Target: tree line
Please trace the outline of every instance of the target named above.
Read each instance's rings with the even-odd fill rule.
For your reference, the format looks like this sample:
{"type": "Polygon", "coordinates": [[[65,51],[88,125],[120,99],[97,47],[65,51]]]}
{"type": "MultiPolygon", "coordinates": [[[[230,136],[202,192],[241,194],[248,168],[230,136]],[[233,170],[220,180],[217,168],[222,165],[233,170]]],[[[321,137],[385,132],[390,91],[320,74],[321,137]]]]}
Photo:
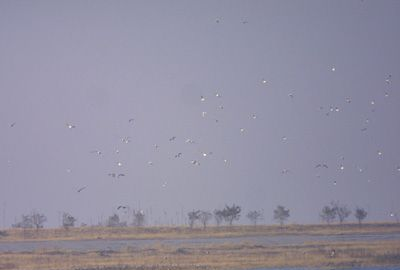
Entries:
{"type": "MultiPolygon", "coordinates": [[[[224,223],[227,225],[232,226],[234,222],[240,219],[242,211],[240,206],[234,204],[232,205],[226,205],[221,209],[216,209],[212,212],[205,210],[193,210],[187,213],[188,225],[192,229],[197,223],[205,229],[213,219],[218,227],[224,223]]],[[[321,220],[329,225],[337,220],[341,224],[347,220],[353,212],[349,209],[347,205],[333,201],[329,204],[324,206],[319,214],[321,220]]],[[[99,225],[110,227],[125,227],[129,226],[141,227],[146,225],[146,216],[143,210],[132,210],[132,221],[129,225],[126,221],[121,221],[119,215],[115,213],[108,217],[104,223],[99,225]]],[[[36,211],[29,214],[21,216],[21,220],[11,225],[14,228],[22,228],[26,229],[31,228],[38,230],[43,227],[48,218],[43,214],[36,211]]],[[[282,227],[290,216],[290,210],[282,205],[278,205],[273,211],[273,219],[282,227]]],[[[251,224],[256,226],[260,221],[264,219],[264,214],[262,210],[253,210],[247,212],[245,216],[251,224]]],[[[65,211],[62,216],[62,227],[68,229],[75,226],[77,219],[65,211]]],[[[362,222],[367,216],[367,211],[363,208],[357,206],[354,212],[354,216],[361,227],[362,222]]]]}

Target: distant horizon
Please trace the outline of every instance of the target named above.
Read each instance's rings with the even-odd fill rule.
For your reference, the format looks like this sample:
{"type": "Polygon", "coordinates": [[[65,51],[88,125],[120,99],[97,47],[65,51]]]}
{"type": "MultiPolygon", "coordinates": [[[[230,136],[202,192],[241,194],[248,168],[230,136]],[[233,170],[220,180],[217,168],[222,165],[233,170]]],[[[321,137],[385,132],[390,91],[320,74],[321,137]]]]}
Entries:
{"type": "MultiPolygon", "coordinates": [[[[127,213],[121,214],[116,211],[102,217],[103,219],[95,221],[91,218],[88,219],[93,221],[92,223],[81,222],[77,219],[75,227],[96,226],[100,226],[107,227],[106,223],[108,218],[115,214],[116,214],[121,218],[121,222],[127,222],[127,227],[136,227],[132,225],[133,219],[132,211],[140,211],[140,209],[132,209],[129,214],[127,213]]],[[[183,217],[184,221],[180,223],[176,222],[179,219],[169,219],[169,222],[163,222],[162,217],[150,217],[150,224],[145,210],[145,222],[144,226],[135,226],[138,227],[179,227],[183,226],[188,227],[188,212],[185,212],[183,217]]],[[[399,216],[393,212],[393,216],[389,216],[389,219],[385,220],[372,220],[367,217],[362,223],[399,223],[399,216]]],[[[233,225],[246,225],[253,226],[250,221],[245,215],[250,211],[261,209],[250,209],[245,212],[241,212],[239,220],[236,220],[233,225]]],[[[320,217],[320,221],[315,222],[303,223],[297,222],[289,217],[285,223],[287,225],[330,225],[323,221],[320,217]]],[[[354,209],[348,208],[352,211],[349,217],[342,223],[339,222],[337,218],[329,224],[331,225],[338,224],[353,224],[358,223],[357,219],[354,216],[354,209]]],[[[257,225],[279,225],[279,222],[273,219],[273,213],[270,214],[271,218],[270,222],[264,212],[263,218],[258,221],[257,225]]],[[[46,226],[47,220],[44,224],[46,228],[58,228],[63,226],[62,221],[62,211],[59,211],[58,225],[50,226],[46,226]]],[[[214,210],[199,209],[199,210],[208,211],[213,214],[212,219],[208,222],[208,226],[217,226],[215,220],[213,212],[214,210]]],[[[32,211],[28,213],[24,213],[24,215],[30,215],[34,213],[44,214],[47,218],[46,213],[39,211],[32,211]]],[[[2,228],[4,229],[15,228],[11,226],[16,223],[14,222],[8,226],[2,228]]],[[[231,226],[223,221],[220,226],[231,226]]],[[[16,222],[21,221],[22,214],[20,217],[15,219],[16,222]]],[[[65,212],[69,214],[74,217],[73,213],[65,212]]],[[[54,225],[54,221],[49,223],[54,225]]],[[[321,212],[317,214],[320,216],[321,212]]],[[[201,226],[198,223],[197,226],[201,226]]]]}

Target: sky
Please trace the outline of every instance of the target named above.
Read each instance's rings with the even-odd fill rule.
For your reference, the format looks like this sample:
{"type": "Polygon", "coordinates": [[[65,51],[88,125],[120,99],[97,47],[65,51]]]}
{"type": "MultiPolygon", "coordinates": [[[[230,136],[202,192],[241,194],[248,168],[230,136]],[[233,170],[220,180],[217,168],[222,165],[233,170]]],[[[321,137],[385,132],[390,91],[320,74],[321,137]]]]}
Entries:
{"type": "Polygon", "coordinates": [[[280,204],[290,209],[289,223],[320,223],[320,209],[332,201],[338,201],[352,209],[363,206],[368,212],[367,221],[394,221],[390,213],[400,214],[400,127],[399,123],[400,107],[399,79],[400,75],[400,1],[99,1],[15,1],[1,0],[0,5],[0,177],[1,227],[9,227],[24,215],[36,210],[47,215],[47,227],[59,226],[61,213],[65,211],[78,218],[78,223],[96,224],[114,213],[129,221],[129,214],[116,208],[121,205],[146,212],[148,225],[173,225],[185,223],[188,210],[199,209],[212,211],[234,203],[242,207],[242,223],[247,223],[245,216],[250,209],[264,211],[264,224],[273,224],[273,209],[280,204]]]}

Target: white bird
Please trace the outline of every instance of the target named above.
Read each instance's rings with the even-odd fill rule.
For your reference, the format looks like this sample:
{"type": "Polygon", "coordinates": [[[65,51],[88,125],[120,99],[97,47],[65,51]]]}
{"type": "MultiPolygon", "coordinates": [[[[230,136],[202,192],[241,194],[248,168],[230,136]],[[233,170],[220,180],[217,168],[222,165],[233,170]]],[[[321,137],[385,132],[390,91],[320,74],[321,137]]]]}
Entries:
{"type": "Polygon", "coordinates": [[[390,74],[386,77],[385,81],[388,85],[389,84],[391,83],[391,79],[392,75],[390,74]]]}
{"type": "Polygon", "coordinates": [[[122,137],[122,142],[123,142],[127,144],[130,142],[131,142],[131,138],[129,137],[124,137],[123,139],[122,137]]]}
{"type": "Polygon", "coordinates": [[[330,253],[330,257],[335,257],[336,253],[335,249],[332,249],[330,253]]]}
{"type": "Polygon", "coordinates": [[[66,123],[66,126],[70,129],[77,127],[76,126],[72,124],[68,123],[66,123]]]}

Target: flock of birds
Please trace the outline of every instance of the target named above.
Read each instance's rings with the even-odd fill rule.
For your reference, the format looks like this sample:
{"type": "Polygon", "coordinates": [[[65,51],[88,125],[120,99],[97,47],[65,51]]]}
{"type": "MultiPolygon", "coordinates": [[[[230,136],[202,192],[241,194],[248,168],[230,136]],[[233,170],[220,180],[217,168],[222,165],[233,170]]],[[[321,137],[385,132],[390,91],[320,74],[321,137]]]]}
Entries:
{"type": "MultiPolygon", "coordinates": [[[[326,116],[330,116],[332,114],[340,112],[340,108],[336,106],[329,106],[326,112],[324,107],[320,105],[319,109],[324,112],[326,116]]],[[[124,171],[112,171],[106,174],[107,176],[113,179],[118,179],[128,176],[124,171]]],[[[325,162],[319,162],[314,165],[314,169],[318,171],[316,175],[319,179],[321,170],[327,170],[330,166],[325,162]]],[[[130,136],[126,136],[120,139],[124,145],[132,142],[132,138],[130,136]]],[[[103,155],[103,151],[99,149],[94,149],[88,152],[91,154],[99,156],[103,155]]],[[[200,152],[200,156],[205,158],[213,155],[213,151],[200,152]]],[[[190,164],[197,166],[201,165],[200,159],[190,159],[190,164]]],[[[72,130],[77,128],[77,126],[70,122],[65,123],[67,129],[72,130]]],[[[185,153],[177,151],[173,156],[175,159],[179,159],[183,157],[185,153]]],[[[87,184],[76,189],[77,194],[83,192],[88,188],[87,184]]],[[[202,103],[206,103],[209,98],[201,94],[198,99],[202,103]]],[[[370,120],[366,118],[365,122],[365,126],[361,128],[362,133],[367,131],[367,126],[370,120]]],[[[390,85],[391,84],[392,76],[388,75],[385,79],[385,84],[390,85]]],[[[287,168],[280,170],[282,175],[291,173],[291,169],[287,168]]],[[[168,143],[173,143],[177,140],[177,136],[172,136],[168,138],[168,143]]],[[[187,144],[195,144],[197,142],[190,138],[183,141],[187,144]]],[[[115,161],[116,167],[122,169],[123,165],[122,161],[115,161]]],[[[126,210],[128,206],[123,205],[119,205],[116,210],[126,210]]],[[[128,124],[133,125],[136,123],[134,118],[127,119],[128,124]]],[[[222,99],[222,95],[217,91],[213,96],[218,99],[222,99]]],[[[200,115],[204,118],[208,117],[207,111],[202,111],[200,115]]],[[[342,163],[337,166],[340,171],[344,171],[345,167],[342,163]]],[[[254,113],[250,115],[250,119],[256,120],[258,116],[254,113]]],[[[224,110],[224,105],[220,103],[217,107],[218,110],[224,110]]],[[[239,129],[239,133],[244,134],[247,130],[243,127],[239,129]]],[[[374,112],[375,101],[373,99],[370,103],[373,107],[371,112],[374,112]]],[[[295,98],[294,93],[289,93],[288,96],[291,100],[295,98]]],[[[269,81],[262,79],[260,84],[267,85],[269,81]]],[[[168,184],[166,180],[161,185],[162,188],[166,188],[168,184]]],[[[351,98],[346,97],[344,102],[349,103],[352,102],[351,98]]],[[[380,149],[377,152],[378,157],[382,157],[383,153],[380,149]]],[[[14,128],[18,123],[14,122],[10,124],[10,128],[14,128]]],[[[285,142],[289,139],[285,136],[281,137],[282,142],[285,142]]],[[[148,166],[152,166],[154,161],[147,161],[148,166]]],[[[228,164],[228,159],[222,159],[223,163],[228,164]]],[[[336,180],[332,180],[335,187],[338,184],[336,180]]],[[[331,71],[335,73],[336,68],[332,66],[331,71]]],[[[396,166],[396,170],[400,173],[400,166],[396,166]]],[[[363,168],[357,167],[359,172],[363,172],[363,168]]],[[[161,146],[154,144],[154,148],[157,149],[161,146]]],[[[389,96],[388,92],[385,92],[385,97],[389,96]]],[[[120,153],[117,148],[114,153],[120,153]]],[[[391,211],[390,215],[393,217],[394,214],[391,211]]],[[[214,119],[217,124],[219,119],[214,119]]],[[[67,171],[72,172],[69,168],[67,171]]],[[[345,157],[341,157],[342,161],[345,157]]]]}
{"type": "MultiPolygon", "coordinates": [[[[340,108],[336,106],[329,106],[328,111],[325,112],[325,115],[328,116],[333,113],[340,112],[340,108]]],[[[121,172],[111,172],[107,175],[112,178],[118,179],[127,175],[121,172]]],[[[327,163],[318,163],[315,165],[315,169],[322,170],[330,168],[327,163]]],[[[124,144],[128,144],[132,141],[130,136],[127,136],[120,139],[124,144]]],[[[193,159],[189,161],[193,165],[199,166],[201,164],[199,159],[193,159]]],[[[210,156],[214,153],[211,151],[207,152],[200,152],[202,157],[206,157],[210,156]]],[[[100,150],[96,149],[89,152],[96,155],[101,155],[104,153],[100,150]]],[[[177,152],[173,157],[177,159],[182,158],[184,154],[181,152],[177,152]]],[[[199,99],[201,103],[205,103],[207,100],[207,96],[201,95],[199,99]]],[[[73,123],[66,123],[67,129],[75,129],[76,127],[73,123]]],[[[392,76],[388,75],[385,79],[386,85],[391,83],[392,76]]],[[[192,139],[189,138],[185,140],[185,143],[190,144],[195,144],[196,142],[192,139]]],[[[283,168],[281,172],[283,174],[287,174],[291,172],[291,170],[287,168],[283,168]]],[[[167,140],[171,143],[177,140],[177,136],[172,136],[167,140]]],[[[223,97],[220,93],[216,92],[214,97],[219,99],[223,97]]],[[[133,125],[135,122],[135,118],[128,119],[128,123],[133,125]]],[[[339,164],[338,169],[342,172],[345,168],[343,164],[339,164]]],[[[78,189],[77,192],[81,192],[87,188],[87,186],[83,186],[78,189]]],[[[201,115],[203,118],[207,117],[207,111],[202,111],[201,115]]],[[[254,120],[257,119],[257,115],[253,113],[249,117],[254,120]]],[[[345,103],[351,103],[351,98],[347,97],[345,99],[345,103]]],[[[222,111],[225,107],[221,104],[216,107],[222,111]]],[[[287,137],[284,135],[281,139],[283,143],[287,141],[287,137]]],[[[117,167],[122,167],[122,162],[118,161],[116,163],[117,167]]],[[[265,85],[269,82],[262,78],[261,83],[265,85]]],[[[289,92],[288,97],[292,99],[294,98],[294,94],[289,92]]],[[[377,153],[378,157],[383,155],[382,151],[378,150],[377,153]]],[[[240,128],[239,132],[242,133],[246,132],[245,128],[240,128]]],[[[167,181],[163,182],[162,187],[167,187],[167,181]]],[[[367,129],[367,127],[363,127],[360,131],[365,132],[367,129]]],[[[332,66],[331,71],[335,73],[336,68],[332,66]]],[[[159,144],[154,144],[155,149],[159,148],[159,144]]],[[[223,159],[223,163],[228,163],[228,159],[223,159]]],[[[148,161],[148,165],[153,165],[153,161],[148,161]]],[[[356,168],[362,173],[363,169],[359,167],[356,168]]],[[[366,119],[364,124],[368,124],[370,120],[366,119]]],[[[16,124],[15,122],[10,125],[10,127],[14,127],[16,124]]],[[[371,105],[375,105],[375,101],[371,100],[371,105]]],[[[400,166],[397,166],[396,170],[400,172],[400,166]]],[[[333,185],[337,185],[337,181],[333,180],[333,185]]],[[[320,106],[320,110],[324,110],[324,106],[320,106]]],[[[321,174],[317,173],[316,175],[319,179],[320,175],[321,174]]],[[[388,97],[388,92],[385,92],[385,96],[388,97]]],[[[118,149],[114,152],[119,153],[118,149]]],[[[344,160],[344,157],[341,157],[341,160],[344,160]]],[[[218,119],[214,121],[218,123],[218,119]]],[[[372,108],[372,113],[374,110],[372,108]]]]}
{"type": "MultiPolygon", "coordinates": [[[[111,178],[119,179],[126,176],[126,174],[122,172],[109,172],[107,175],[111,178]]],[[[340,108],[336,106],[329,106],[328,110],[324,113],[328,117],[330,114],[340,112],[340,108]]],[[[328,169],[328,164],[324,163],[317,163],[314,169],[328,169]]],[[[120,139],[125,144],[129,144],[132,140],[130,136],[127,136],[120,139]]],[[[193,165],[199,166],[202,163],[197,159],[193,159],[189,161],[193,165]]],[[[103,155],[102,151],[98,149],[89,151],[92,154],[99,155],[103,155]]],[[[392,75],[388,75],[384,80],[387,85],[391,84],[392,75]]],[[[214,152],[211,151],[199,153],[204,157],[211,156],[214,152]]],[[[66,127],[71,130],[76,128],[75,124],[67,122],[66,127]]],[[[204,103],[207,101],[207,97],[201,94],[199,102],[204,103]]],[[[183,154],[182,152],[177,152],[174,156],[175,159],[182,158],[183,154]]],[[[191,144],[195,144],[196,142],[188,137],[184,143],[191,144]]],[[[285,167],[281,172],[283,174],[287,174],[291,172],[291,170],[285,167]]],[[[173,136],[167,140],[172,144],[178,137],[173,136]]],[[[85,190],[88,186],[84,186],[77,189],[78,194],[79,193],[85,190]]],[[[129,118],[128,123],[132,125],[136,122],[134,118],[129,118]]],[[[214,96],[219,99],[223,96],[217,91],[214,96]]],[[[203,118],[207,117],[207,111],[202,111],[201,115],[203,118]]],[[[253,113],[249,117],[254,120],[257,119],[257,115],[253,113]]],[[[262,79],[260,84],[267,85],[268,81],[264,79],[262,79]]],[[[351,103],[351,98],[347,97],[345,99],[346,103],[351,103]]],[[[117,167],[122,167],[122,162],[118,161],[116,163],[117,167]]],[[[292,99],[294,98],[294,94],[289,92],[288,97],[292,99]]],[[[287,137],[283,136],[281,139],[283,143],[287,141],[287,137]]],[[[341,164],[339,166],[339,170],[343,171],[345,166],[341,164]]],[[[225,107],[221,104],[217,108],[222,111],[225,107]]],[[[383,155],[382,151],[378,150],[376,155],[381,156],[383,155]]],[[[15,127],[17,123],[13,122],[10,126],[11,128],[15,127]]],[[[360,129],[363,132],[367,131],[367,126],[360,129]]],[[[244,133],[246,128],[240,128],[240,133],[244,133]]],[[[168,182],[164,182],[161,187],[166,187],[168,182]]],[[[370,120],[366,119],[364,124],[368,125],[370,120]]],[[[400,173],[400,166],[396,166],[396,170],[400,173]]],[[[332,72],[336,71],[336,67],[331,67],[332,72]]],[[[155,149],[159,148],[159,144],[154,144],[155,149]]],[[[223,163],[228,163],[228,159],[223,159],[223,163]]],[[[148,161],[148,165],[153,165],[153,161],[148,161]]],[[[375,102],[373,99],[370,104],[375,106],[375,102]]],[[[358,167],[359,172],[363,172],[362,168],[358,167]]],[[[389,95],[387,91],[385,93],[385,98],[389,95]]],[[[324,106],[320,106],[320,110],[324,110],[324,106]]],[[[333,181],[333,185],[337,185],[337,181],[333,181]]],[[[116,149],[115,152],[118,154],[120,150],[116,149]]],[[[216,123],[220,120],[214,119],[216,123]]],[[[72,171],[67,168],[68,173],[72,171]]],[[[320,173],[315,176],[320,177],[320,173]]],[[[219,23],[219,19],[215,22],[219,23]]],[[[342,161],[345,157],[341,157],[342,161]]],[[[375,111],[373,107],[372,112],[375,111]]]]}

